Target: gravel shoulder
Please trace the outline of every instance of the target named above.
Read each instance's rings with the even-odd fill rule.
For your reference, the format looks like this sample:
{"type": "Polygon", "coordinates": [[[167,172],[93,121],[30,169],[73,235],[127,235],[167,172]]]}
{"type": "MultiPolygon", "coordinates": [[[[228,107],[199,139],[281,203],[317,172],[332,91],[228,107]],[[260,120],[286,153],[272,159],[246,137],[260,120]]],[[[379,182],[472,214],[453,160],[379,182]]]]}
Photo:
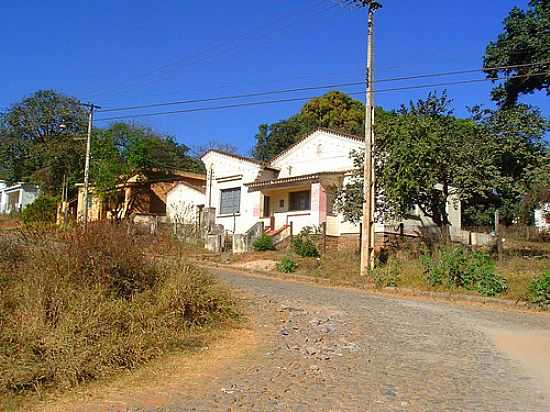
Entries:
{"type": "Polygon", "coordinates": [[[250,314],[249,328],[187,360],[177,360],[188,366],[162,372],[148,381],[141,375],[134,387],[117,390],[115,385],[66,405],[79,405],[73,410],[138,411],[394,411],[550,411],[550,352],[550,315],[491,309],[476,305],[466,306],[382,296],[358,290],[326,287],[304,282],[266,278],[223,269],[212,270],[217,276],[238,290],[250,314]]]}

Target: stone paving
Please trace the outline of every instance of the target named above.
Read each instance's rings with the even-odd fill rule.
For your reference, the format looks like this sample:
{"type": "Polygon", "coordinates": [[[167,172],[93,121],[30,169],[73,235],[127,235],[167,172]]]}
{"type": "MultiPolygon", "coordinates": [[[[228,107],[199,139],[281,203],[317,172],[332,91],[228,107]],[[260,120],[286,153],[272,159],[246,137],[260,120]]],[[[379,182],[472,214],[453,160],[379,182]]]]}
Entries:
{"type": "MultiPolygon", "coordinates": [[[[550,317],[545,315],[493,310],[474,305],[467,306],[384,297],[358,290],[321,287],[314,284],[251,276],[219,269],[215,274],[242,293],[251,316],[254,342],[237,351],[238,356],[226,355],[224,362],[193,378],[184,374],[156,384],[148,391],[162,393],[161,402],[151,402],[156,393],[128,395],[118,403],[79,404],[78,410],[143,411],[438,411],[550,412],[550,386],[536,375],[550,377],[550,351],[547,358],[536,358],[532,369],[518,357],[497,350],[495,331],[506,337],[507,333],[550,340],[550,317]]],[[[549,340],[538,340],[538,345],[547,348],[549,340]]]]}
{"type": "Polygon", "coordinates": [[[550,329],[550,318],[542,316],[489,310],[477,307],[467,308],[441,303],[409,301],[377,296],[347,289],[324,288],[309,284],[254,277],[221,271],[217,275],[236,288],[246,291],[256,327],[263,338],[260,346],[242,361],[221,371],[204,392],[176,396],[165,409],[169,411],[238,410],[263,411],[550,411],[550,391],[528,373],[519,362],[497,351],[487,331],[491,329],[513,329],[546,334],[550,329]]]}

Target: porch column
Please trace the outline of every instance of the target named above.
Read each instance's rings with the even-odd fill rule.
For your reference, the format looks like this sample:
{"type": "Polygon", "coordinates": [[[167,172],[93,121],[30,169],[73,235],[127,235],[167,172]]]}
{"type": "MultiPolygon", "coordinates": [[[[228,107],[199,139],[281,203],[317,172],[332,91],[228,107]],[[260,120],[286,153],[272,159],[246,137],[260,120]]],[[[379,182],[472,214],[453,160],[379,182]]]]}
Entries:
{"type": "Polygon", "coordinates": [[[325,191],[320,183],[313,183],[311,186],[311,211],[312,217],[317,223],[319,225],[327,221],[327,196],[325,191]]]}

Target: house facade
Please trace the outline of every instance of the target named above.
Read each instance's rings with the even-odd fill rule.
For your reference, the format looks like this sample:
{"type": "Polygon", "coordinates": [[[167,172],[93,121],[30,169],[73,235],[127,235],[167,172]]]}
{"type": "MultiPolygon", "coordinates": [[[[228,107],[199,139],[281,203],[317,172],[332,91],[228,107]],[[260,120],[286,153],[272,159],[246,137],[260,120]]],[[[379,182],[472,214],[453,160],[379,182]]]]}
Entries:
{"type": "Polygon", "coordinates": [[[8,214],[14,212],[19,212],[25,208],[25,207],[34,202],[40,193],[39,187],[35,185],[21,182],[11,185],[4,181],[0,181],[0,214],[8,214]]]}
{"type": "Polygon", "coordinates": [[[539,231],[544,232],[550,232],[550,203],[544,203],[542,206],[534,211],[534,222],[539,231]]]}
{"type": "Polygon", "coordinates": [[[199,222],[200,216],[206,202],[205,187],[203,186],[198,187],[184,181],[179,181],[166,193],[166,215],[169,221],[173,223],[190,224],[194,224],[199,222]]]}
{"type": "MultiPolygon", "coordinates": [[[[343,216],[335,211],[334,204],[337,190],[349,180],[354,166],[350,155],[354,151],[364,150],[363,138],[334,132],[329,130],[319,129],[279,155],[266,165],[253,159],[213,150],[206,153],[202,158],[209,173],[206,190],[206,205],[215,215],[215,223],[222,226],[227,233],[244,234],[260,221],[268,233],[279,233],[292,227],[294,234],[307,226],[318,227],[325,224],[327,235],[336,237],[359,236],[360,226],[345,220],[343,216]]],[[[416,235],[419,229],[436,229],[435,224],[416,207],[406,219],[398,222],[388,221],[377,223],[375,229],[376,233],[397,232],[416,235]]],[[[451,198],[447,205],[453,234],[461,231],[461,213],[459,199],[451,198]]]]}
{"type": "MultiPolygon", "coordinates": [[[[121,218],[133,214],[158,216],[166,219],[169,212],[167,201],[169,192],[180,183],[203,191],[206,181],[206,176],[198,173],[183,171],[177,171],[169,175],[150,173],[146,175],[136,175],[117,187],[115,194],[109,202],[105,201],[91,189],[88,198],[88,221],[95,221],[114,218],[121,218]]],[[[85,197],[84,187],[80,183],[78,190],[77,220],[82,221],[85,213],[84,201],[85,197]]],[[[192,199],[196,202],[194,189],[192,199]]]]}

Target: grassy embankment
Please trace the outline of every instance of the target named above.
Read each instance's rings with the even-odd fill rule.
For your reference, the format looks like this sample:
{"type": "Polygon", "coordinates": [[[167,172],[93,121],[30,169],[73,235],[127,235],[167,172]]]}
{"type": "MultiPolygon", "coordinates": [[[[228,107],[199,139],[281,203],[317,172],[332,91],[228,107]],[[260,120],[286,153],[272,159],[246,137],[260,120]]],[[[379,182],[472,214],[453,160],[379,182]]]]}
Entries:
{"type": "Polygon", "coordinates": [[[25,229],[0,236],[0,410],[16,405],[23,400],[73,388],[84,383],[104,378],[125,370],[132,370],[156,358],[202,346],[213,332],[236,324],[240,317],[238,305],[228,289],[218,283],[213,277],[182,259],[150,259],[147,255],[151,246],[148,238],[128,235],[123,228],[107,225],[92,225],[87,235],[78,230],[63,231],[56,229],[25,229]]]}
{"type": "MultiPolygon", "coordinates": [[[[361,277],[359,264],[360,260],[358,251],[350,249],[334,251],[329,250],[326,255],[319,258],[300,257],[289,248],[285,250],[256,252],[228,258],[230,263],[238,265],[246,265],[257,260],[270,260],[278,263],[284,256],[288,256],[298,264],[294,274],[332,280],[337,284],[363,287],[369,283],[374,283],[372,279],[361,277]]],[[[507,288],[505,292],[498,294],[499,298],[521,301],[528,300],[530,281],[550,269],[550,242],[541,240],[526,240],[518,236],[510,236],[505,243],[504,256],[501,262],[496,262],[496,273],[506,279],[507,288]]],[[[460,287],[450,288],[445,285],[430,286],[426,278],[425,266],[421,262],[420,256],[428,252],[425,246],[412,244],[389,252],[389,259],[395,269],[391,279],[391,286],[427,291],[438,291],[465,294],[479,295],[475,290],[469,290],[460,287]]],[[[388,286],[382,282],[382,286],[388,286]]]]}

